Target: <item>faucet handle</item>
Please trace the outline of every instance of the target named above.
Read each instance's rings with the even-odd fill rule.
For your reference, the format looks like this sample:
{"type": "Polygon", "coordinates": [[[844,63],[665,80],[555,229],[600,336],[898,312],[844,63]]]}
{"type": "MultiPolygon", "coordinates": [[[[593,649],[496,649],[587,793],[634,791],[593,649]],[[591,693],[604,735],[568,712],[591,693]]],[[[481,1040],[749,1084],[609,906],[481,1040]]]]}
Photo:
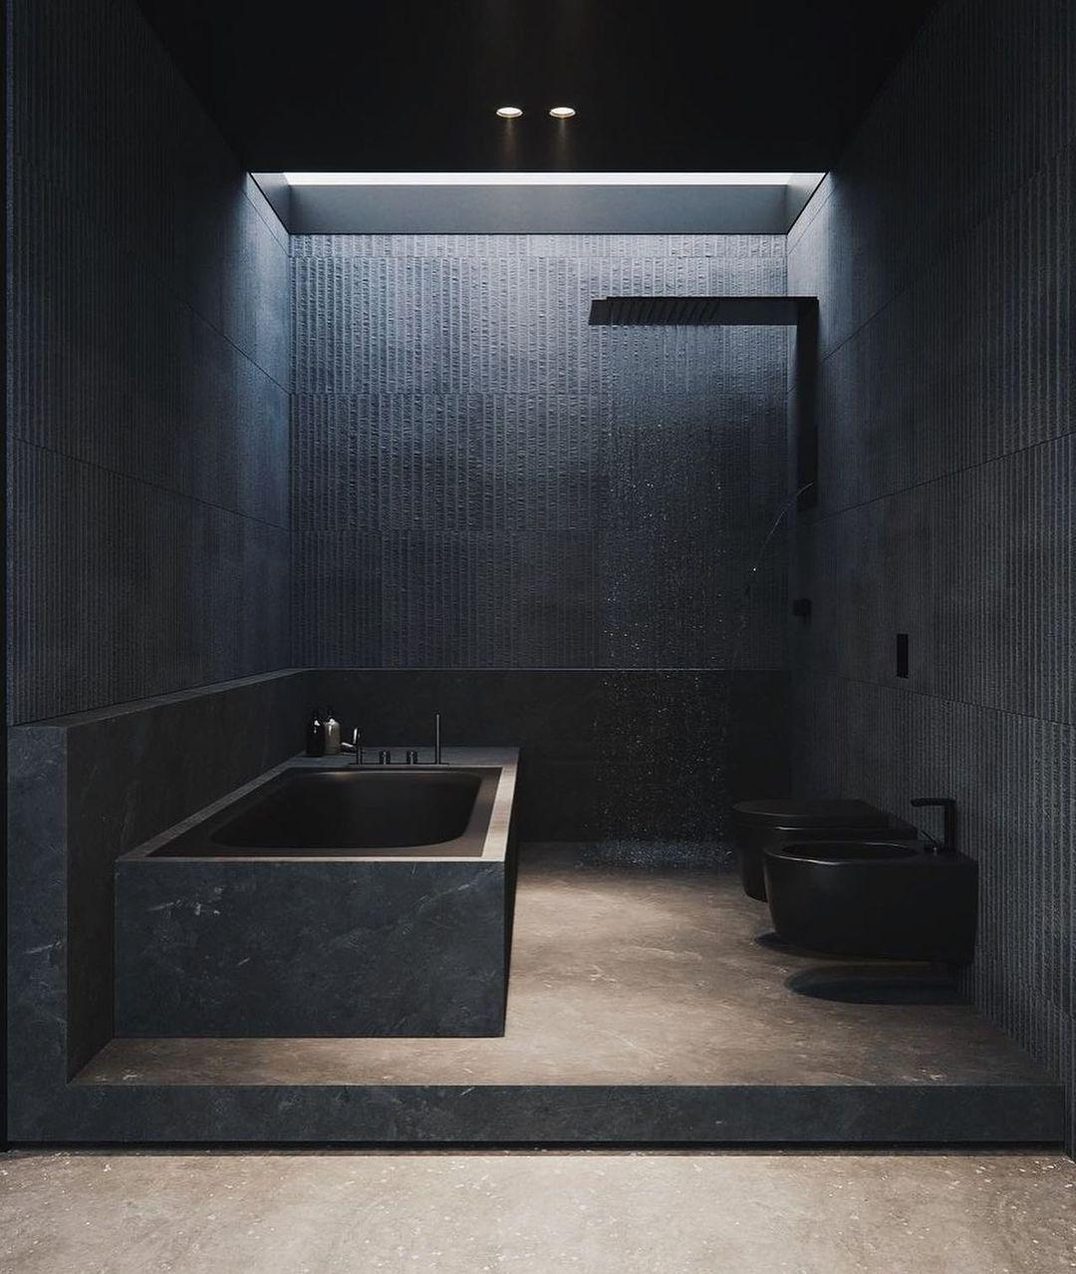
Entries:
{"type": "Polygon", "coordinates": [[[910,799],[910,804],[914,807],[942,807],[944,820],[943,841],[938,847],[941,851],[955,852],[957,841],[957,802],[952,798],[923,797],[910,799]]]}

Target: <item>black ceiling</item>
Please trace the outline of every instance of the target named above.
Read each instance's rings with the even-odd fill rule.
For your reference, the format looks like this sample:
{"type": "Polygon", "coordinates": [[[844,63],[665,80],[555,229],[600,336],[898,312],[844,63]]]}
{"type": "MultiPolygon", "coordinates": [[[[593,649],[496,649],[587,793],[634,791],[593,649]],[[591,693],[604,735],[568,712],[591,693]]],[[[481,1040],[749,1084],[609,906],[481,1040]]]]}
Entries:
{"type": "Polygon", "coordinates": [[[258,171],[569,169],[619,171],[821,171],[833,167],[872,98],[913,37],[935,0],[743,0],[739,3],[684,4],[669,0],[385,0],[374,3],[309,0],[280,7],[269,0],[139,0],[176,61],[247,168],[258,171]],[[508,128],[492,112],[502,103],[522,106],[525,117],[508,128]],[[576,107],[576,119],[558,126],[545,113],[557,103],[576,107]]]}

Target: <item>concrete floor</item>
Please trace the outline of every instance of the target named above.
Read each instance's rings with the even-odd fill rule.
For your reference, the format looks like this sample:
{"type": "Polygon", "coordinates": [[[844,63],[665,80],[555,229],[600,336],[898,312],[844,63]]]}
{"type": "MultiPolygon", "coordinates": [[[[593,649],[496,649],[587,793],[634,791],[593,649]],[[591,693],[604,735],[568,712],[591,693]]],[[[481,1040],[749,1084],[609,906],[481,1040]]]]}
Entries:
{"type": "Polygon", "coordinates": [[[575,869],[561,861],[529,857],[522,862],[518,889],[506,1034],[494,1039],[377,1039],[115,1040],[79,1074],[77,1082],[97,1084],[590,1084],[717,1085],[1014,1084],[1045,1079],[1018,1047],[965,1004],[855,1004],[806,998],[785,986],[789,975],[838,967],[832,960],[775,949],[757,941],[771,929],[767,907],[746,897],[732,874],[575,869]]]}
{"type": "Polygon", "coordinates": [[[333,1274],[384,1270],[471,1274],[502,1270],[551,1274],[564,1270],[637,1274],[1053,1274],[1076,1267],[1076,1163],[1058,1156],[1007,1154],[850,1154],[424,1153],[128,1153],[21,1153],[0,1157],[0,1267],[8,1274],[235,1274],[333,1274]]]}

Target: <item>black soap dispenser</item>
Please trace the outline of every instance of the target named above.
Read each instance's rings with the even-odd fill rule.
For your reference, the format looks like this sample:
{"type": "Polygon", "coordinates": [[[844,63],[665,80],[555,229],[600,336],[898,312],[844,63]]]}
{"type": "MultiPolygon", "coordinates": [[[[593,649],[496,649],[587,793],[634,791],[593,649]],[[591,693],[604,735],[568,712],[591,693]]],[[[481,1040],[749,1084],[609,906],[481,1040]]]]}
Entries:
{"type": "Polygon", "coordinates": [[[313,757],[323,756],[325,752],[325,730],[323,722],[315,710],[311,716],[306,735],[306,755],[313,757]]]}

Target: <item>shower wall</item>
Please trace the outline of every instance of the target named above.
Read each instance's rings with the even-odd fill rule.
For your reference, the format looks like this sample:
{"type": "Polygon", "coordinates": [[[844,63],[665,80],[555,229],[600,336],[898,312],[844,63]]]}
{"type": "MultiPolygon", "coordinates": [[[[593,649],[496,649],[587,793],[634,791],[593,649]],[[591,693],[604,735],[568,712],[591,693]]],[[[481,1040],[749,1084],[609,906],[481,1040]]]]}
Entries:
{"type": "Polygon", "coordinates": [[[727,668],[740,640],[753,668],[784,664],[781,552],[771,555],[740,629],[745,571],[784,492],[786,353],[782,329],[709,328],[615,329],[587,327],[590,298],[619,293],[775,293],[786,289],[783,236],[295,237],[293,243],[295,390],[293,413],[294,634],[300,663],[404,667],[727,668]]]}
{"type": "Polygon", "coordinates": [[[786,782],[784,746],[786,539],[775,535],[745,596],[749,573],[786,490],[787,338],[782,328],[590,328],[587,320],[591,298],[621,294],[772,294],[785,292],[784,236],[292,236],[294,394],[292,411],[293,639],[298,663],[324,668],[326,691],[369,723],[380,686],[393,686],[385,729],[452,699],[477,742],[524,742],[536,768],[550,767],[533,807],[554,798],[557,758],[600,771],[567,839],[657,837],[714,840],[729,795],[781,790],[786,782]],[[356,681],[339,671],[348,668],[444,671],[439,691],[428,676],[356,681]],[[651,819],[638,818],[638,783],[667,794],[651,819]]]}
{"type": "Polygon", "coordinates": [[[1076,956],[1076,598],[1074,594],[1076,463],[1074,432],[1073,197],[1076,187],[1076,11],[1057,0],[954,0],[940,7],[871,113],[852,149],[815,195],[789,236],[789,290],[819,295],[821,323],[820,509],[800,520],[795,549],[795,592],[812,597],[815,616],[795,644],[796,683],[801,701],[795,749],[795,780],[801,791],[862,796],[909,816],[912,795],[949,795],[960,802],[963,847],[980,862],[982,898],[979,952],[969,981],[979,1005],[1076,1090],[1076,956]],[[896,633],[909,634],[908,677],[895,675],[896,633]]]}

